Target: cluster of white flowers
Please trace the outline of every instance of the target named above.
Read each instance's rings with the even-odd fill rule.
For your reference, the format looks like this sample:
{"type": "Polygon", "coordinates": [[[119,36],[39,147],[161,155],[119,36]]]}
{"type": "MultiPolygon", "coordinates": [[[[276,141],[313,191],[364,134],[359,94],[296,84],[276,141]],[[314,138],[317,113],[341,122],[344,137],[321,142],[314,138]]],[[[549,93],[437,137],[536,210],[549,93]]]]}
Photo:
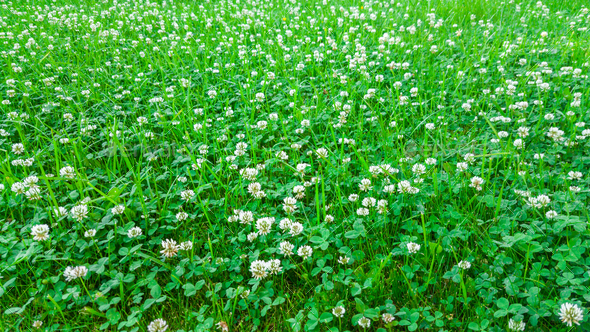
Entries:
{"type": "Polygon", "coordinates": [[[250,272],[252,273],[252,277],[256,279],[263,279],[270,275],[276,275],[282,271],[281,262],[277,259],[268,261],[258,260],[253,261],[250,265],[250,272]]]}

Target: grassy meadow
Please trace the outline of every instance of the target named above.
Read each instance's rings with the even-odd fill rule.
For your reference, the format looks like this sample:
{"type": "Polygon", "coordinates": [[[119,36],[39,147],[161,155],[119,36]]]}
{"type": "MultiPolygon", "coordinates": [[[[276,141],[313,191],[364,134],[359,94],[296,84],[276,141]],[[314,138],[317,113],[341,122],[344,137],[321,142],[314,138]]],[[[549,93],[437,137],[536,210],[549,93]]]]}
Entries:
{"type": "Polygon", "coordinates": [[[251,331],[335,332],[356,331],[589,331],[590,287],[590,101],[590,10],[588,1],[410,0],[160,0],[79,1],[63,0],[0,0],[0,331],[124,331],[128,332],[251,331]]]}

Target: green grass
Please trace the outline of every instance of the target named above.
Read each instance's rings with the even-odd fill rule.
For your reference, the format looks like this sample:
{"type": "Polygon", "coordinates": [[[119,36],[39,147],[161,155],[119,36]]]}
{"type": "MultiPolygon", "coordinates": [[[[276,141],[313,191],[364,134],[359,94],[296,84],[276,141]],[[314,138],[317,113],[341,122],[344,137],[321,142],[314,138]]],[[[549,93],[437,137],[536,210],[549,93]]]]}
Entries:
{"type": "Polygon", "coordinates": [[[3,2],[0,11],[0,172],[2,176],[0,195],[0,331],[164,331],[212,331],[227,328],[231,331],[516,331],[521,321],[527,331],[589,331],[590,271],[589,191],[590,145],[588,86],[590,14],[584,1],[411,0],[391,1],[265,1],[85,2],[40,0],[3,2]],[[559,313],[574,304],[573,324],[570,328],[559,313]]]}

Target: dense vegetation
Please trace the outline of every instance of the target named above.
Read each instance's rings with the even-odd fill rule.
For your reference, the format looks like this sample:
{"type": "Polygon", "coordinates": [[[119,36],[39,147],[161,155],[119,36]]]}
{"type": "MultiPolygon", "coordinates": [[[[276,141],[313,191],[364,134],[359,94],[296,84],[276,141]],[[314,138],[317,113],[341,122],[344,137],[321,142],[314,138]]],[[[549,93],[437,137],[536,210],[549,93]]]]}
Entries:
{"type": "Polygon", "coordinates": [[[409,0],[330,0],[128,1],[2,0],[0,11],[0,276],[1,330],[20,331],[382,331],[589,331],[590,269],[589,190],[590,186],[589,39],[590,12],[585,1],[409,0]]]}

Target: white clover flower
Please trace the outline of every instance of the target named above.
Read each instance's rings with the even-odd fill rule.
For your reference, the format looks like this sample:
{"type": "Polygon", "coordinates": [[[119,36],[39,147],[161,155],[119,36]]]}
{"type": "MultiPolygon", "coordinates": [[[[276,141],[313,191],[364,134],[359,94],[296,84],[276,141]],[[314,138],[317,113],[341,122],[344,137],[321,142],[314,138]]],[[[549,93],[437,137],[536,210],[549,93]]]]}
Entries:
{"type": "Polygon", "coordinates": [[[161,244],[163,248],[160,252],[164,257],[169,258],[176,256],[177,253],[179,249],[180,249],[175,240],[169,239],[165,239],[167,240],[163,240],[161,244]]]}
{"type": "Polygon", "coordinates": [[[176,214],[177,221],[178,220],[180,222],[187,220],[189,216],[188,213],[182,211],[176,214]]]}
{"type": "Polygon", "coordinates": [[[37,188],[38,188],[37,183],[39,180],[37,176],[36,176],[33,175],[26,178],[22,181],[23,185],[32,189],[37,188]]]}
{"type": "Polygon", "coordinates": [[[281,262],[279,259],[275,259],[267,262],[267,267],[270,275],[276,275],[282,271],[281,262]]]}
{"type": "Polygon", "coordinates": [[[284,151],[280,151],[276,153],[276,157],[282,160],[287,161],[289,158],[288,154],[284,151]]]}
{"type": "Polygon", "coordinates": [[[547,195],[541,195],[537,196],[536,200],[541,207],[544,207],[550,204],[551,200],[547,195]]]}
{"type": "Polygon", "coordinates": [[[420,164],[416,164],[412,166],[412,171],[415,175],[419,175],[418,176],[423,174],[426,172],[426,168],[424,165],[420,164]]]}
{"type": "Polygon", "coordinates": [[[395,318],[392,314],[388,313],[384,313],[382,316],[382,319],[385,324],[389,324],[393,322],[395,319],[395,318]]]}
{"type": "Polygon", "coordinates": [[[64,207],[57,207],[56,209],[55,207],[53,211],[56,217],[61,217],[67,215],[68,212],[66,208],[64,207]]]}
{"type": "Polygon", "coordinates": [[[253,222],[254,220],[253,212],[249,211],[240,211],[238,215],[238,217],[240,221],[240,223],[244,224],[248,224],[253,222]]]}
{"type": "Polygon", "coordinates": [[[398,192],[401,193],[417,194],[419,191],[419,189],[415,187],[413,187],[409,181],[405,180],[398,182],[398,192]]]}
{"type": "Polygon", "coordinates": [[[114,215],[118,215],[123,214],[125,210],[125,206],[123,205],[117,205],[111,209],[111,213],[114,215]]]}
{"type": "Polygon", "coordinates": [[[73,267],[69,266],[65,269],[64,274],[63,274],[67,282],[80,278],[82,278],[86,276],[88,272],[88,270],[85,266],[81,266],[73,267]]]}
{"type": "Polygon", "coordinates": [[[79,221],[81,221],[87,217],[88,211],[88,207],[85,205],[77,205],[73,207],[70,212],[71,212],[73,218],[79,221]]]}
{"type": "Polygon", "coordinates": [[[581,308],[576,304],[567,303],[563,303],[560,308],[559,316],[561,321],[569,327],[573,325],[580,325],[580,323],[583,319],[583,312],[581,308]]]}
{"type": "Polygon", "coordinates": [[[247,240],[250,242],[252,242],[257,239],[259,234],[256,232],[252,232],[247,235],[247,240]]]}
{"type": "Polygon", "coordinates": [[[392,194],[396,192],[396,188],[395,184],[392,184],[384,186],[383,191],[385,193],[387,193],[392,194]]]}
{"type": "Polygon", "coordinates": [[[357,210],[357,214],[360,216],[365,216],[369,215],[370,211],[369,209],[362,207],[364,208],[358,208],[357,210]]]}
{"type": "Polygon", "coordinates": [[[388,207],[387,209],[388,203],[388,201],[384,199],[382,199],[377,202],[377,209],[379,214],[384,214],[388,212],[388,207]]]}
{"type": "Polygon", "coordinates": [[[273,224],[275,220],[273,217],[267,217],[265,218],[261,218],[256,221],[256,228],[258,232],[259,235],[266,235],[270,233],[273,224]]]}
{"type": "Polygon", "coordinates": [[[305,172],[307,167],[310,167],[310,165],[306,163],[301,163],[297,164],[296,168],[298,175],[304,175],[305,172]]]}
{"type": "Polygon", "coordinates": [[[287,241],[284,241],[280,243],[279,247],[280,253],[286,256],[288,256],[292,255],[294,247],[294,245],[287,241]]]}
{"type": "Polygon", "coordinates": [[[553,210],[550,210],[546,212],[546,216],[548,219],[552,219],[558,216],[558,213],[557,212],[553,210]]]}
{"type": "Polygon", "coordinates": [[[299,185],[296,186],[292,189],[294,190],[292,190],[296,197],[294,198],[299,199],[303,199],[305,196],[305,186],[299,185]]]}
{"type": "Polygon", "coordinates": [[[524,138],[528,136],[529,136],[529,134],[530,128],[526,127],[519,127],[517,130],[518,136],[524,138]]]}
{"type": "Polygon", "coordinates": [[[24,153],[24,145],[21,143],[16,143],[12,145],[12,152],[15,154],[19,155],[23,153],[24,153]]]}
{"type": "Polygon", "coordinates": [[[315,152],[319,159],[320,158],[327,158],[329,153],[327,149],[323,148],[320,148],[315,151],[315,152]]]}
{"type": "Polygon", "coordinates": [[[256,127],[260,130],[265,130],[267,128],[268,122],[266,121],[259,121],[256,123],[256,127]]]}
{"type": "Polygon", "coordinates": [[[369,179],[362,179],[360,185],[359,183],[359,188],[360,190],[365,192],[370,190],[372,189],[371,182],[369,179]]]}
{"type": "Polygon", "coordinates": [[[262,191],[262,186],[261,184],[257,182],[253,182],[248,185],[247,189],[249,193],[255,196],[255,195],[261,191],[262,191]]]}
{"type": "Polygon", "coordinates": [[[361,203],[363,206],[368,208],[372,207],[376,205],[377,201],[375,198],[371,197],[366,197],[368,198],[364,198],[361,203]]]}
{"type": "Polygon", "coordinates": [[[240,294],[240,297],[243,298],[247,298],[250,294],[251,291],[248,289],[243,290],[240,294]]]}
{"type": "Polygon", "coordinates": [[[128,230],[127,234],[129,238],[134,238],[142,235],[142,229],[139,227],[134,227],[128,230]]]}
{"type": "Polygon", "coordinates": [[[26,191],[25,194],[26,198],[32,201],[41,199],[40,190],[38,187],[32,187],[32,188],[26,191]]]}
{"type": "Polygon", "coordinates": [[[332,309],[332,314],[337,317],[340,318],[344,317],[344,315],[346,311],[344,307],[343,306],[339,306],[332,309]]]}
{"type": "Polygon", "coordinates": [[[524,148],[525,144],[523,140],[521,139],[517,139],[513,142],[513,146],[517,149],[521,149],[524,148]]]}
{"type": "Polygon", "coordinates": [[[255,168],[247,168],[240,170],[239,174],[245,179],[251,181],[255,181],[257,176],[259,173],[259,171],[255,168]]]}
{"type": "Polygon", "coordinates": [[[309,246],[306,245],[299,248],[298,248],[297,252],[298,256],[302,257],[305,260],[312,256],[313,250],[310,246],[309,246]]]}
{"type": "Polygon", "coordinates": [[[74,168],[70,166],[67,166],[60,169],[60,176],[61,176],[68,179],[73,179],[77,176],[76,175],[74,168]]]}
{"type": "Polygon", "coordinates": [[[37,320],[33,322],[32,326],[37,329],[40,329],[43,324],[43,322],[39,320],[37,320]]]}
{"type": "Polygon", "coordinates": [[[253,262],[252,262],[250,266],[250,272],[252,273],[252,277],[256,279],[262,279],[268,276],[268,272],[269,264],[266,262],[261,260],[257,260],[253,262]]]}
{"type": "Polygon", "coordinates": [[[289,230],[292,224],[292,221],[288,218],[283,218],[279,223],[279,228],[284,231],[289,230]]]}
{"type": "Polygon", "coordinates": [[[438,161],[434,158],[427,158],[425,162],[428,165],[435,165],[437,162],[438,161]]]}
{"type": "Polygon", "coordinates": [[[195,192],[192,190],[186,190],[181,192],[181,199],[187,201],[188,201],[194,197],[195,196],[195,192]]]}
{"type": "Polygon", "coordinates": [[[420,245],[412,242],[410,242],[406,245],[409,252],[411,254],[417,253],[420,249],[421,247],[420,245]]]}
{"type": "Polygon", "coordinates": [[[564,140],[563,136],[565,133],[565,132],[556,127],[550,127],[546,135],[552,139],[557,142],[563,141],[564,140]]]}
{"type": "Polygon", "coordinates": [[[461,261],[458,263],[458,267],[464,270],[466,270],[470,268],[471,267],[471,263],[468,261],[461,261]]]}
{"type": "Polygon", "coordinates": [[[179,247],[179,250],[187,251],[192,249],[193,248],[193,244],[192,241],[184,241],[186,242],[182,242],[179,247]]]}
{"type": "Polygon", "coordinates": [[[371,320],[368,318],[363,316],[363,317],[360,318],[358,322],[359,326],[360,326],[365,329],[369,328],[371,324],[371,320]]]}
{"type": "Polygon", "coordinates": [[[137,122],[138,122],[140,126],[145,124],[148,123],[148,119],[147,118],[142,116],[137,118],[137,122]]]}
{"type": "Polygon", "coordinates": [[[297,210],[297,205],[296,207],[297,199],[293,197],[287,197],[283,199],[283,211],[284,209],[285,213],[290,214],[295,213],[297,210]]]}
{"type": "Polygon", "coordinates": [[[85,231],[84,235],[86,238],[90,238],[95,236],[97,231],[94,229],[90,229],[86,231],[85,231]]]}
{"type": "Polygon", "coordinates": [[[526,324],[524,322],[520,321],[515,321],[511,318],[509,321],[508,329],[511,331],[520,332],[520,331],[524,331],[525,329],[526,324]]]}
{"type": "Polygon", "coordinates": [[[168,328],[168,326],[166,321],[162,319],[157,319],[153,321],[148,325],[148,332],[163,332],[167,330],[168,328]]]}
{"type": "Polygon", "coordinates": [[[49,237],[49,229],[48,225],[44,224],[40,224],[42,225],[37,225],[33,226],[31,230],[31,234],[34,238],[34,240],[39,241],[44,241],[48,239],[49,237]]]}
{"type": "Polygon", "coordinates": [[[290,226],[289,233],[290,235],[295,236],[300,235],[303,230],[303,226],[301,223],[297,222],[292,222],[290,226]]]}
{"type": "Polygon", "coordinates": [[[471,182],[469,186],[476,189],[477,191],[481,191],[482,190],[482,186],[485,181],[485,180],[480,177],[475,176],[471,178],[470,182],[471,182]]]}

